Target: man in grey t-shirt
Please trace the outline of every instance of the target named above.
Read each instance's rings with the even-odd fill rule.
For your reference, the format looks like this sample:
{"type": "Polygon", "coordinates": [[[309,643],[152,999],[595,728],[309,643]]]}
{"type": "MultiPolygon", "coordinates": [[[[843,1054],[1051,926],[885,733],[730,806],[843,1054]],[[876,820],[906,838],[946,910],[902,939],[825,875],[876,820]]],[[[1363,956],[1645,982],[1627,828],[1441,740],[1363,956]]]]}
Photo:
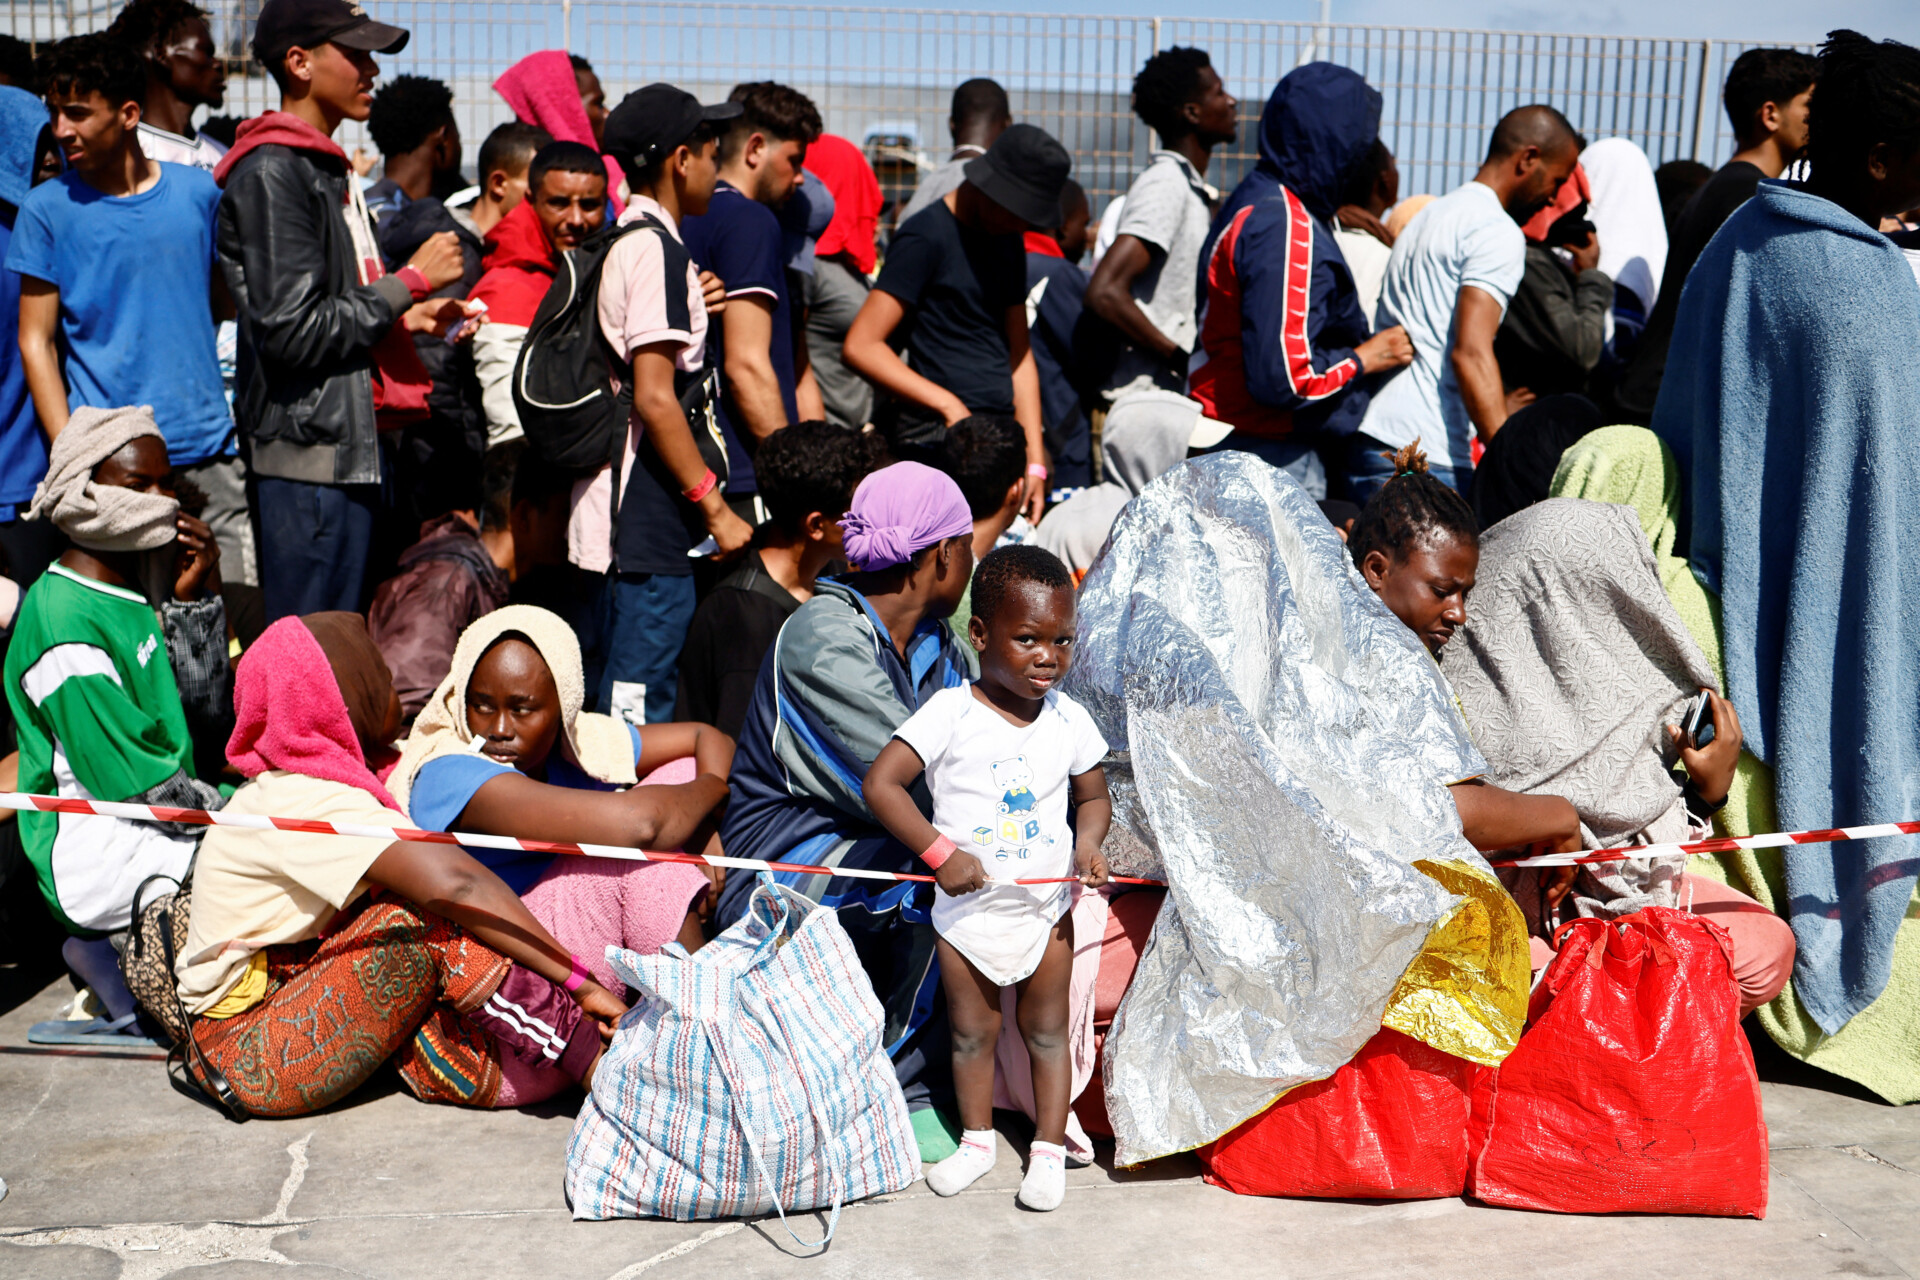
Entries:
{"type": "Polygon", "coordinates": [[[1011,123],[1009,99],[1003,87],[991,79],[977,78],[962,83],[953,94],[949,126],[955,148],[949,160],[924,177],[894,223],[896,227],[960,186],[965,179],[964,168],[969,161],[984,154],[1011,123]]]}
{"type": "Polygon", "coordinates": [[[1213,149],[1236,139],[1238,102],[1227,92],[1204,50],[1176,46],[1151,56],[1133,82],[1134,111],[1157,134],[1161,147],[1129,188],[1112,248],[1102,257],[1086,291],[1086,306],[1118,331],[1124,340],[1113,371],[1102,380],[1109,403],[1126,390],[1153,387],[1184,392],[1188,358],[1195,344],[1199,258],[1208,233],[1215,192],[1203,179],[1213,149]]]}

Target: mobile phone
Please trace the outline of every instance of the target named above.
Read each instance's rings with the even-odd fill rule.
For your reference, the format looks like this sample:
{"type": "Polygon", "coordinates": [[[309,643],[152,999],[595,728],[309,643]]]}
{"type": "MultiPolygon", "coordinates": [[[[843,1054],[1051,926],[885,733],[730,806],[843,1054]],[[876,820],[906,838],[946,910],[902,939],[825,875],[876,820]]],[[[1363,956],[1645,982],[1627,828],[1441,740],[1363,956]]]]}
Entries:
{"type": "Polygon", "coordinates": [[[1687,716],[1686,727],[1687,734],[1696,749],[1704,748],[1714,742],[1715,732],[1711,694],[1703,690],[1693,703],[1687,716]]]}
{"type": "Polygon", "coordinates": [[[449,330],[444,340],[450,346],[454,346],[479,327],[487,313],[488,308],[484,300],[473,300],[468,305],[478,309],[472,314],[467,316],[449,330]]]}

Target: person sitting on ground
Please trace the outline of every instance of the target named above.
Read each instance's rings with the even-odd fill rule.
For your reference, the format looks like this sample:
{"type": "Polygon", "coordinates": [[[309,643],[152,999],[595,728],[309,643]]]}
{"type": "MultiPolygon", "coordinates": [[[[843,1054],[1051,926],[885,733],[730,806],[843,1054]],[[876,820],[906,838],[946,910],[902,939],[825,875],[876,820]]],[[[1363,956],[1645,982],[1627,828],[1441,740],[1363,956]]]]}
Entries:
{"type": "Polygon", "coordinates": [[[526,198],[529,188],[528,166],[535,153],[553,141],[544,130],[513,120],[494,128],[482,143],[477,160],[478,183],[445,199],[448,213],[466,230],[483,240],[501,220],[526,198]]]}
{"type": "Polygon", "coordinates": [[[1420,438],[1446,450],[1446,464],[1437,477],[1464,492],[1470,476],[1473,437],[1489,443],[1510,412],[1492,345],[1507,305],[1524,274],[1526,239],[1519,228],[1553,200],[1577,164],[1576,132],[1557,110],[1537,103],[1508,112],[1493,130],[1486,159],[1472,180],[1420,210],[1396,238],[1375,320],[1379,326],[1403,324],[1413,347],[1413,363],[1377,390],[1345,459],[1347,497],[1364,504],[1392,476],[1387,457],[1420,438]]]}
{"type": "Polygon", "coordinates": [[[871,451],[867,439],[824,422],[800,422],[766,440],[756,459],[761,495],[770,516],[737,566],[711,590],[696,611],[680,658],[675,719],[710,724],[732,737],[740,733],[763,661],[786,620],[811,597],[820,573],[844,554],[841,521],[860,481],[871,469],[871,451]]]}
{"type": "MultiPolygon", "coordinates": [[[[482,618],[462,635],[448,674],[409,734],[388,783],[416,823],[426,829],[668,850],[721,851],[712,834],[726,796],[733,741],[709,726],[689,723],[635,725],[582,710],[585,688],[577,640],[559,616],[526,606],[510,606],[482,618]]],[[[617,987],[604,953],[609,943],[647,955],[676,940],[690,952],[703,945],[702,919],[725,872],[683,863],[615,860],[474,847],[468,850],[525,900],[530,911],[610,989],[617,987]]],[[[550,1097],[568,1084],[555,1070],[527,1072],[508,1062],[498,1106],[518,1105],[550,1097]]]]}
{"type": "Polygon", "coordinates": [[[410,725],[447,674],[458,638],[472,622],[508,603],[512,552],[502,517],[504,503],[495,503],[487,512],[495,538],[484,539],[478,520],[462,511],[452,511],[422,526],[420,539],[399,556],[397,575],[379,584],[367,613],[368,629],[389,667],[402,705],[403,723],[410,725]]]}
{"type": "Polygon", "coordinates": [[[1591,217],[1590,190],[1584,169],[1578,165],[1554,201],[1521,228],[1527,241],[1524,274],[1494,337],[1494,350],[1509,403],[1515,410],[1545,396],[1587,393],[1607,348],[1608,323],[1615,292],[1614,280],[1598,266],[1603,248],[1591,217]]]}
{"type": "Polygon", "coordinates": [[[1234,425],[1223,447],[1243,449],[1292,474],[1315,500],[1328,496],[1328,478],[1319,451],[1355,433],[1382,374],[1405,366],[1412,356],[1407,333],[1395,324],[1374,333],[1332,230],[1332,219],[1349,174],[1366,163],[1379,132],[1382,97],[1356,71],[1325,62],[1312,62],[1288,74],[1278,83],[1261,116],[1260,164],[1240,183],[1216,219],[1201,266],[1203,290],[1199,345],[1189,374],[1190,391],[1209,417],[1234,425]]]}
{"type": "MultiPolygon", "coordinates": [[[[1394,475],[1368,500],[1347,539],[1349,555],[1368,585],[1436,658],[1466,620],[1466,599],[1474,584],[1480,557],[1478,525],[1464,497],[1430,473],[1416,442],[1393,455],[1394,475]]],[[[1542,851],[1571,852],[1584,848],[1578,813],[1567,799],[1553,795],[1521,795],[1476,778],[1449,784],[1467,841],[1483,852],[1535,847],[1542,851]]],[[[1571,887],[1576,867],[1559,868],[1542,890],[1545,908],[1556,909],[1571,887]]]]}
{"type": "MultiPolygon", "coordinates": [[[[194,865],[191,924],[177,967],[178,989],[196,1046],[252,1115],[306,1115],[348,1096],[393,1057],[405,1086],[423,1100],[486,1107],[500,1098],[506,1059],[528,1073],[556,1068],[571,1080],[590,1082],[603,1042],[627,1007],[551,934],[498,876],[458,847],[371,837],[223,827],[209,830],[194,865]],[[351,1029],[351,1034],[315,1035],[315,1026],[351,1029]]],[[[399,705],[383,663],[358,614],[326,613],[278,620],[249,648],[236,673],[237,728],[228,749],[231,764],[252,780],[229,800],[228,812],[386,827],[411,825],[375,772],[399,726],[399,705]]]]}
{"type": "MultiPolygon", "coordinates": [[[[50,467],[28,512],[29,519],[49,521],[74,544],[26,591],[5,660],[5,686],[20,745],[18,788],[30,793],[195,808],[219,808],[219,792],[196,776],[193,728],[226,716],[230,695],[225,614],[218,590],[218,548],[204,522],[182,513],[171,488],[173,471],[150,409],[75,409],[51,449],[50,467]]],[[[106,1010],[100,1019],[38,1024],[29,1037],[39,1043],[147,1043],[109,937],[128,928],[136,889],[150,875],[184,876],[202,828],[66,813],[24,812],[19,818],[22,842],[52,914],[70,932],[62,956],[106,1010]]]]}
{"type": "Polygon", "coordinates": [[[963,1132],[960,1150],[928,1170],[928,1185],[940,1196],[956,1195],[993,1169],[997,1144],[991,1111],[1003,988],[1017,988],[1016,1018],[1031,1060],[1038,1124],[1017,1202],[1030,1209],[1049,1212],[1063,1201],[1071,1073],[1067,1055],[1068,991],[1073,951],[1069,885],[1024,886],[1001,881],[1074,875],[1088,888],[1106,884],[1109,870],[1100,849],[1113,813],[1101,764],[1108,746],[1084,708],[1056,688],[1071,664],[1075,634],[1073,581],[1059,559],[1037,548],[1007,547],[986,556],[979,567],[979,607],[969,619],[969,641],[981,657],[978,681],[938,692],[899,728],[868,771],[862,790],[870,808],[896,840],[921,852],[938,879],[932,916],[953,1038],[953,1074],[963,1132]],[[924,775],[932,801],[931,823],[907,789],[924,775]]]}
{"type": "Polygon", "coordinates": [[[469,297],[487,303],[488,323],[473,338],[475,369],[482,395],[490,450],[524,438],[512,392],[512,375],[528,331],[552,282],[561,255],[605,223],[607,182],[603,159],[590,148],[573,142],[549,142],[532,155],[524,170],[525,196],[486,233],[486,268],[469,297]]]}
{"type": "Polygon", "coordinates": [[[1012,123],[1009,98],[1005,89],[993,79],[973,78],[959,84],[952,95],[948,126],[954,149],[947,160],[920,179],[915,191],[895,220],[896,229],[958,188],[966,181],[968,162],[985,155],[997,139],[1012,123]]]}
{"type": "Polygon", "coordinates": [[[1029,338],[1040,389],[1044,440],[1052,468],[1048,480],[1053,490],[1082,488],[1092,482],[1091,429],[1082,377],[1093,327],[1085,321],[1084,295],[1088,277],[1079,265],[1086,251],[1090,211],[1084,189],[1070,178],[1062,189],[1063,225],[1050,231],[1027,231],[1024,236],[1028,291],[1026,301],[1029,338]]]}
{"type": "Polygon", "coordinates": [[[875,411],[895,452],[930,451],[947,427],[974,413],[1010,415],[1019,420],[1027,439],[1027,490],[1021,509],[1036,521],[1044,504],[1046,477],[1039,382],[1029,346],[1025,309],[1026,279],[1022,232],[1063,225],[1060,194],[1072,162],[1060,143],[1032,125],[1016,125],[999,135],[988,153],[967,162],[965,182],[896,231],[880,274],[843,346],[846,361],[894,399],[875,411]],[[904,325],[906,359],[889,343],[904,325]]]}
{"type": "MultiPolygon", "coordinates": [[[[851,575],[818,581],[813,597],[788,619],[761,669],[739,741],[720,838],[731,856],[900,872],[914,870],[917,851],[900,844],[875,820],[860,791],[863,774],[902,723],[936,692],[974,679],[977,660],[947,622],[971,578],[973,523],[963,496],[950,477],[922,464],[902,461],[865,477],[841,523],[851,575]]],[[[931,886],[779,873],[775,876],[835,911],[856,942],[887,1020],[886,1041],[925,1152],[948,1153],[953,1149],[935,1105],[946,1100],[943,1025],[932,1009],[937,972],[927,917],[931,886]]],[[[753,877],[733,876],[722,892],[717,924],[739,919],[752,892],[753,877]]]]}
{"type": "MultiPolygon", "coordinates": [[[[1883,822],[1909,815],[1920,767],[1920,694],[1920,642],[1911,621],[1920,603],[1906,547],[1920,543],[1920,515],[1907,497],[1920,483],[1909,425],[1920,415],[1920,309],[1908,261],[1879,228],[1882,219],[1920,204],[1920,48],[1840,29],[1822,46],[1803,185],[1768,183],[1728,218],[1695,263],[1676,313],[1670,359],[1651,427],[1673,450],[1681,472],[1689,565],[1722,602],[1728,690],[1755,754],[1774,767],[1779,821],[1786,831],[1883,822]]],[[[1882,995],[1920,869],[1913,837],[1798,850],[1784,868],[1796,939],[1794,994],[1825,1033],[1837,1032],[1882,995]]]]}
{"type": "Polygon", "coordinates": [[[1170,392],[1150,389],[1131,392],[1117,400],[1108,415],[1102,437],[1104,483],[1077,494],[1049,511],[1034,532],[1030,541],[1064,560],[1079,582],[1093,565],[1123,507],[1145,486],[1189,457],[1217,446],[1232,429],[1230,425],[1207,417],[1196,400],[1170,392]]]}
{"type": "MultiPolygon", "coordinates": [[[[1729,700],[1710,691],[1713,736],[1703,747],[1683,731],[1689,708],[1716,677],[1663,590],[1644,535],[1631,509],[1573,499],[1549,499],[1517,513],[1483,534],[1471,615],[1440,661],[1489,767],[1488,781],[1522,793],[1547,789],[1570,800],[1580,816],[1584,844],[1597,848],[1703,840],[1712,834],[1711,818],[1729,794],[1742,744],[1739,720],[1729,700]]],[[[1696,912],[1727,929],[1742,1015],[1778,996],[1790,976],[1794,946],[1793,933],[1777,915],[1722,883],[1685,874],[1684,855],[1579,866],[1572,890],[1553,911],[1542,911],[1539,893],[1552,871],[1502,868],[1501,877],[1528,918],[1536,970],[1548,962],[1557,925],[1578,917],[1617,918],[1654,905],[1696,912]]]]}
{"type": "Polygon", "coordinates": [[[1112,327],[1108,337],[1118,339],[1119,351],[1107,353],[1097,392],[1102,411],[1125,390],[1155,387],[1178,392],[1186,388],[1189,360],[1198,346],[1196,289],[1204,289],[1203,248],[1210,245],[1210,204],[1219,198],[1205,177],[1213,150],[1237,141],[1239,103],[1225,88],[1205,49],[1176,46],[1152,54],[1132,81],[1132,109],[1158,140],[1147,167],[1131,180],[1109,245],[1085,287],[1088,310],[1112,327]]]}
{"type": "Polygon", "coordinates": [[[1514,513],[1548,498],[1562,455],[1571,446],[1604,424],[1600,409],[1590,400],[1576,393],[1545,397],[1516,411],[1486,450],[1471,482],[1471,502],[1480,529],[1490,529],[1514,513]]]}

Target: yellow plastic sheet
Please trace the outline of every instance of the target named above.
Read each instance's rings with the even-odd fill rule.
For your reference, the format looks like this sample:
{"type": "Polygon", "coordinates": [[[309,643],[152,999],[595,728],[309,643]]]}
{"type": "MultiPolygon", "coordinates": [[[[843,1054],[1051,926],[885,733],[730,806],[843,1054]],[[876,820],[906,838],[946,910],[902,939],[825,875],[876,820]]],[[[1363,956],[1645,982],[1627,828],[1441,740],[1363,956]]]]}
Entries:
{"type": "Polygon", "coordinates": [[[1517,1044],[1526,1016],[1531,977],[1525,921],[1518,907],[1493,875],[1463,862],[1420,860],[1413,865],[1463,901],[1434,925],[1421,952],[1407,969],[1389,1000],[1382,1023],[1435,1048],[1489,1067],[1498,1066],[1517,1044]]]}

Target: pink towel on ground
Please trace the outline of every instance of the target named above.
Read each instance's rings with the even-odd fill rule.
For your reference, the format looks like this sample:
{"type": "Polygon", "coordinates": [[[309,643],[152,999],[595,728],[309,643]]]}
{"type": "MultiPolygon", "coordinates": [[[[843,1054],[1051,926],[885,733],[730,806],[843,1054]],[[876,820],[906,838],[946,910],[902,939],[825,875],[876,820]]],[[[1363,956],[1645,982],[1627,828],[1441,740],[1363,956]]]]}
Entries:
{"type": "Polygon", "coordinates": [[[285,770],[361,789],[392,810],[402,808],[370,770],[327,656],[307,626],[297,617],[284,617],[269,626],[242,656],[234,675],[235,728],[227,746],[228,761],[249,779],[269,769],[285,770]]]}
{"type": "MultiPolygon", "coordinates": [[[[577,856],[562,856],[521,896],[533,916],[564,946],[584,960],[595,980],[617,994],[623,988],[604,955],[609,943],[646,955],[656,954],[677,937],[692,901],[709,886],[707,873],[692,864],[632,862],[577,856]]],[[[495,1107],[527,1106],[551,1097],[574,1083],[559,1069],[529,1065],[510,1055],[502,1055],[502,1083],[495,1107]]],[[[692,757],[667,763],[647,776],[639,785],[687,783],[697,775],[692,757]]]]}
{"type": "MultiPolygon", "coordinates": [[[[542,128],[557,141],[571,141],[598,150],[580,94],[570,56],[565,50],[546,50],[529,54],[508,68],[492,85],[522,122],[542,128]]],[[[609,179],[608,197],[616,219],[623,210],[618,194],[624,175],[616,160],[603,156],[609,179]]]]}

